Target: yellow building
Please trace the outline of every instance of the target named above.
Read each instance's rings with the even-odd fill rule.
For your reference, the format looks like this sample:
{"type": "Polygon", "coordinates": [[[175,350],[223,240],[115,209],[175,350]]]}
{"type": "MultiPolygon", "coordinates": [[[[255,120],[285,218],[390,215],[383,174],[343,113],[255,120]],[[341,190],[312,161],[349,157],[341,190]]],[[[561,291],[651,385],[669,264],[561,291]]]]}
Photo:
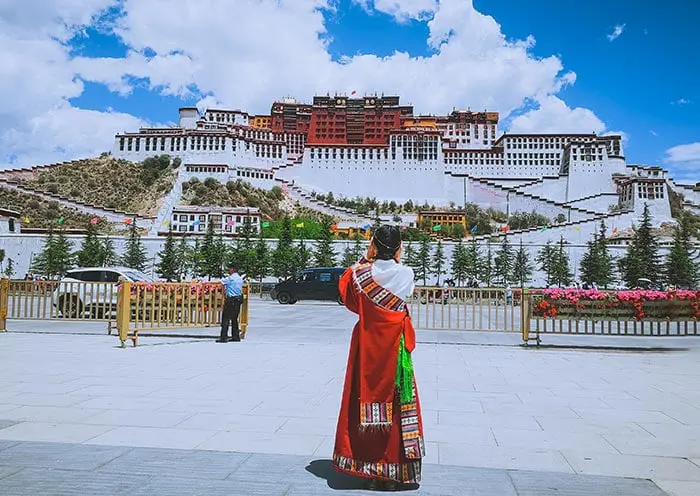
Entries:
{"type": "Polygon", "coordinates": [[[266,129],[271,129],[271,115],[256,115],[250,117],[249,122],[251,126],[255,128],[266,129]]]}
{"type": "Polygon", "coordinates": [[[424,230],[429,226],[430,231],[432,232],[435,226],[452,227],[457,224],[461,224],[466,231],[467,227],[466,222],[466,216],[463,212],[447,211],[419,211],[417,221],[417,225],[424,230]]]}
{"type": "Polygon", "coordinates": [[[341,239],[353,239],[356,233],[359,232],[363,239],[370,240],[372,236],[371,228],[367,228],[359,225],[347,222],[340,222],[332,227],[333,234],[337,237],[341,239]]]}
{"type": "Polygon", "coordinates": [[[402,129],[413,129],[417,128],[432,129],[437,129],[437,119],[432,117],[420,117],[405,119],[402,123],[402,129]]]}

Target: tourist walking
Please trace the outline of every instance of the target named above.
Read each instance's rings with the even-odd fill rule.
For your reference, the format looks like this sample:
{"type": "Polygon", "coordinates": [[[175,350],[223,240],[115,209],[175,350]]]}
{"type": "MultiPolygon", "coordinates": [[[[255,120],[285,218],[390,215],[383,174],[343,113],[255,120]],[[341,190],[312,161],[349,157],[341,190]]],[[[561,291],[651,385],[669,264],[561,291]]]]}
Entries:
{"type": "Polygon", "coordinates": [[[374,489],[398,489],[398,485],[420,483],[421,463],[425,453],[420,405],[413,373],[411,353],[415,347],[415,333],[405,302],[414,292],[414,275],[412,269],[399,263],[402,250],[400,230],[394,226],[382,226],[375,233],[365,257],[344,272],[339,283],[340,294],[346,307],[360,317],[353,330],[341,406],[336,433],[333,460],[335,468],[342,472],[370,479],[374,489]]]}
{"type": "Polygon", "coordinates": [[[244,282],[242,276],[237,272],[237,268],[233,265],[228,268],[228,276],[222,279],[221,282],[225,289],[225,298],[222,313],[220,338],[216,341],[220,343],[225,343],[229,341],[228,334],[228,329],[231,325],[231,337],[230,341],[236,342],[240,341],[239,317],[240,309],[242,302],[242,291],[244,282]]]}

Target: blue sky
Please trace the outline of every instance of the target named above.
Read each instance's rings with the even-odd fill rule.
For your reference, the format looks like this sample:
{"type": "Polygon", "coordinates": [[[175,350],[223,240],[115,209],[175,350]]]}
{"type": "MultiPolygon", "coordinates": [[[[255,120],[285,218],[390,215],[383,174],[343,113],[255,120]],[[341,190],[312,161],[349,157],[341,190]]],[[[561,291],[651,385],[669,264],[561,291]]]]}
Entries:
{"type": "MultiPolygon", "coordinates": [[[[572,109],[580,107],[592,111],[591,119],[602,121],[606,131],[623,131],[628,137],[626,148],[628,163],[662,163],[669,148],[700,142],[700,36],[695,27],[700,18],[700,5],[686,0],[670,0],[661,5],[647,0],[606,2],[599,0],[584,2],[544,0],[525,2],[514,0],[474,0],[473,5],[477,12],[495,18],[506,41],[518,41],[533,36],[537,43],[529,49],[530,58],[543,59],[556,55],[564,68],[553,81],[569,70],[576,73],[576,81],[560,90],[546,90],[572,109]],[[617,26],[619,35],[610,39],[617,26]]],[[[216,79],[223,69],[206,66],[213,63],[197,57],[196,39],[190,38],[164,43],[156,34],[169,20],[153,24],[153,35],[140,35],[137,7],[146,8],[132,0],[83,0],[113,6],[109,11],[96,10],[91,22],[71,24],[59,19],[68,29],[66,48],[68,58],[83,61],[78,77],[83,89],[63,97],[75,109],[124,114],[118,124],[129,123],[131,118],[156,123],[174,123],[179,105],[194,105],[204,97],[257,113],[267,112],[273,100],[290,94],[301,100],[311,101],[317,81],[305,74],[302,56],[298,74],[282,74],[275,83],[263,84],[251,77],[223,75],[216,79]],[[172,54],[188,54],[193,62],[192,81],[176,81],[190,76],[187,69],[153,74],[153,67],[124,70],[124,74],[100,74],[110,70],[84,68],[100,57],[116,61],[104,67],[127,65],[127,55],[136,53],[146,60],[154,58],[172,59],[172,54]],[[121,93],[114,90],[115,82],[129,87],[121,93]],[[163,46],[176,47],[165,54],[163,46]]],[[[322,11],[330,60],[319,72],[319,77],[345,70],[342,76],[328,75],[328,81],[347,81],[347,87],[391,92],[403,83],[387,80],[387,88],[356,60],[346,66],[338,63],[346,58],[369,54],[389,58],[397,51],[406,52],[413,58],[435,58],[440,48],[429,44],[431,11],[413,18],[392,16],[390,6],[430,5],[435,0],[336,0],[333,9],[322,11]]],[[[507,128],[512,119],[537,107],[536,84],[503,96],[538,69],[521,59],[522,75],[493,85],[493,94],[472,83],[474,77],[468,73],[451,79],[449,94],[460,96],[440,99],[421,94],[422,79],[412,90],[408,80],[404,100],[412,100],[417,110],[436,113],[492,101],[502,112],[502,127],[507,128]]],[[[288,23],[301,31],[318,29],[313,13],[302,11],[301,4],[312,0],[298,0],[298,5],[281,11],[280,16],[298,14],[301,21],[288,23]]],[[[466,31],[472,28],[489,30],[479,18],[461,26],[455,18],[453,31],[462,30],[463,49],[479,40],[466,31]]],[[[236,65],[237,50],[222,51],[221,63],[236,65]]],[[[374,61],[377,67],[394,66],[399,62],[374,61]]],[[[299,41],[301,47],[312,46],[314,36],[299,41]]],[[[430,80],[430,74],[419,73],[418,77],[430,80]]],[[[441,89],[439,80],[430,92],[441,89]]],[[[573,112],[568,118],[575,121],[579,116],[573,112]]],[[[448,0],[454,5],[467,0],[448,0]]],[[[412,78],[409,68],[404,78],[412,78]]],[[[209,36],[203,28],[200,36],[209,36]]],[[[280,62],[269,61],[274,68],[280,62]]],[[[326,88],[331,93],[339,88],[326,88]]]]}

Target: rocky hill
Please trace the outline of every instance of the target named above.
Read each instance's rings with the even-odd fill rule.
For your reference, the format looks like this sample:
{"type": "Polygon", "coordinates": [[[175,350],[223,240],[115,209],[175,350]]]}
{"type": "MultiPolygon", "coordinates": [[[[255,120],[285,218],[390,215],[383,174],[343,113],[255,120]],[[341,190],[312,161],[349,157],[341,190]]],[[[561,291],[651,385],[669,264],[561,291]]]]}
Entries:
{"type": "Polygon", "coordinates": [[[17,191],[0,186],[0,206],[20,213],[20,221],[23,227],[36,228],[58,227],[58,219],[63,218],[62,226],[69,229],[83,229],[87,227],[93,216],[81,212],[75,209],[64,207],[57,202],[43,199],[30,194],[17,191]],[[25,222],[29,218],[29,223],[25,222]]]}
{"type": "Polygon", "coordinates": [[[136,163],[115,159],[107,154],[97,158],[65,163],[41,169],[31,178],[20,179],[19,183],[26,188],[61,196],[110,209],[145,215],[156,215],[162,199],[172,188],[176,179],[179,160],[171,161],[169,156],[154,157],[141,163],[136,163]]]}

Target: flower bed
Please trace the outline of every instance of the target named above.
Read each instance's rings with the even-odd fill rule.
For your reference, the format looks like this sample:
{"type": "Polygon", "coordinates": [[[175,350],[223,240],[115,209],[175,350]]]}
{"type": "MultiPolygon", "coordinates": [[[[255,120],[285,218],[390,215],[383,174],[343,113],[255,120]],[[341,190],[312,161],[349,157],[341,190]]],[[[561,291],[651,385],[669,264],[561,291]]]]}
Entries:
{"type": "Polygon", "coordinates": [[[223,295],[223,286],[218,282],[194,283],[152,283],[139,282],[130,284],[130,290],[132,306],[136,301],[148,305],[152,302],[165,308],[170,300],[170,307],[175,308],[185,304],[185,306],[197,306],[204,303],[203,310],[207,312],[209,308],[207,304],[211,302],[215,308],[219,308],[223,295]]]}
{"type": "Polygon", "coordinates": [[[678,290],[665,292],[640,290],[622,291],[581,290],[577,289],[547,289],[534,293],[532,312],[534,317],[608,320],[653,319],[676,320],[698,320],[700,316],[700,291],[678,290]]]}

